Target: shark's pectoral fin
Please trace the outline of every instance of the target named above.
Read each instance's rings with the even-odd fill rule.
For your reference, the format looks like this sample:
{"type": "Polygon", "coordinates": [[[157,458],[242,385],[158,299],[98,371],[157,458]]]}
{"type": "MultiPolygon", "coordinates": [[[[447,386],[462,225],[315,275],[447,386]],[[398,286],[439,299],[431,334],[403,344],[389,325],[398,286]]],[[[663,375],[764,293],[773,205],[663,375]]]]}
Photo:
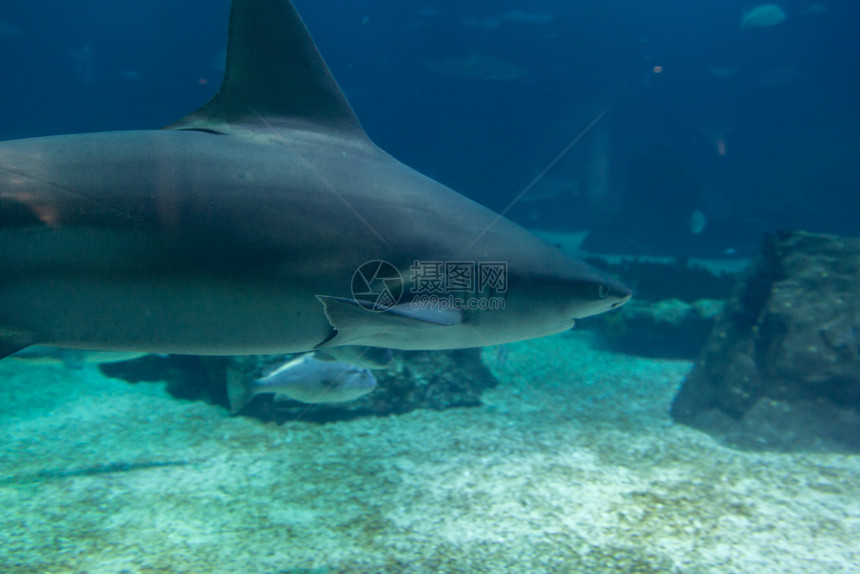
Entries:
{"type": "Polygon", "coordinates": [[[373,310],[367,305],[354,299],[317,295],[324,307],[326,317],[336,333],[317,347],[349,345],[387,346],[386,339],[422,330],[442,328],[459,324],[463,321],[463,314],[458,310],[444,310],[429,308],[416,308],[410,303],[402,303],[383,310],[373,310]]]}
{"type": "Polygon", "coordinates": [[[13,329],[4,328],[0,328],[0,360],[25,348],[38,343],[35,337],[29,333],[13,329]]]}

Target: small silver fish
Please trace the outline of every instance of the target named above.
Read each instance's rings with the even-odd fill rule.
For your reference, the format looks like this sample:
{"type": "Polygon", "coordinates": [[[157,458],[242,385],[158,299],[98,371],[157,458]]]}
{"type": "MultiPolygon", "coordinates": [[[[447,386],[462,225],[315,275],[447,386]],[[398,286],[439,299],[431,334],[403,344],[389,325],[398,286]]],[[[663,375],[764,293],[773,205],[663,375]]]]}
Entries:
{"type": "Polygon", "coordinates": [[[704,212],[700,209],[697,209],[691,213],[689,220],[689,227],[692,234],[698,235],[702,233],[707,225],[707,218],[704,212]]]}
{"type": "Polygon", "coordinates": [[[742,17],[741,28],[758,27],[768,27],[777,25],[783,23],[787,18],[785,11],[779,6],[772,4],[762,4],[742,12],[742,17]]]}
{"type": "Polygon", "coordinates": [[[238,371],[228,370],[227,379],[227,388],[231,414],[235,414],[245,407],[256,394],[271,393],[285,396],[304,403],[335,403],[353,400],[372,391],[377,383],[376,379],[368,369],[341,362],[316,359],[313,354],[305,354],[282,365],[261,379],[249,380],[238,371]]]}

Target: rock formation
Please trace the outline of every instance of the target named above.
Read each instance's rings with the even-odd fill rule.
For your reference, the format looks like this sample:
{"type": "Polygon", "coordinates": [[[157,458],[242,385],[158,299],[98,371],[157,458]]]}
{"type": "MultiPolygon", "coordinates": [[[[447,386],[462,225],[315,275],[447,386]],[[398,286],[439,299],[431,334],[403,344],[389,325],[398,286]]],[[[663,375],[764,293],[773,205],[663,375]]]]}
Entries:
{"type": "Polygon", "coordinates": [[[748,447],[792,449],[814,447],[860,450],[860,289],[860,240],[792,231],[767,238],[755,268],[739,287],[715,326],[701,356],[674,400],[671,413],[675,420],[716,434],[733,444],[748,447]]]}

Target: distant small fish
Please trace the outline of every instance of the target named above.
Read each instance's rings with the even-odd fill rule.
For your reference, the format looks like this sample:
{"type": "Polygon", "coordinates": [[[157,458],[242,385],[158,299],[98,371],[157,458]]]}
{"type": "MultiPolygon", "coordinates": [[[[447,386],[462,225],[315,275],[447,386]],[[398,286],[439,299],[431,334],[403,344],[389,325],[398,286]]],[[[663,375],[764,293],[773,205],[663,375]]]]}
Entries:
{"type": "Polygon", "coordinates": [[[88,45],[81,46],[83,47],[67,50],[71,60],[74,72],[81,82],[87,85],[91,85],[96,82],[95,67],[95,63],[96,57],[94,49],[88,45]]]}
{"type": "Polygon", "coordinates": [[[535,25],[548,24],[554,22],[554,15],[544,12],[526,12],[519,10],[512,10],[502,14],[483,18],[469,17],[462,20],[463,25],[469,27],[487,30],[498,28],[503,22],[510,22],[520,24],[535,25]]]}
{"type": "Polygon", "coordinates": [[[500,26],[501,22],[500,17],[488,17],[484,18],[470,17],[462,19],[462,24],[468,27],[486,30],[494,29],[500,26]]]}
{"type": "Polygon", "coordinates": [[[511,10],[503,15],[502,18],[508,21],[534,25],[537,24],[548,24],[554,22],[554,17],[552,14],[544,12],[535,12],[531,13],[518,10],[511,10]]]}
{"type": "Polygon", "coordinates": [[[6,21],[0,20],[0,39],[8,39],[15,38],[21,35],[21,31],[18,27],[11,23],[6,21]]]}
{"type": "Polygon", "coordinates": [[[741,28],[754,27],[768,27],[777,25],[783,23],[787,18],[785,11],[779,6],[772,4],[763,4],[753,7],[752,9],[743,12],[741,24],[741,28]]]}
{"type": "Polygon", "coordinates": [[[239,372],[232,370],[228,371],[227,382],[228,399],[231,413],[235,414],[245,407],[257,394],[272,393],[285,396],[304,403],[335,403],[351,401],[372,391],[377,383],[376,379],[368,369],[336,361],[319,360],[312,353],[303,355],[284,364],[262,378],[250,381],[239,372]]]}
{"type": "Polygon", "coordinates": [[[91,351],[53,347],[49,346],[33,345],[15,353],[12,358],[34,363],[63,363],[67,368],[80,369],[86,364],[98,364],[120,362],[135,359],[146,355],[149,353],[137,352],[91,351]]]}
{"type": "Polygon", "coordinates": [[[757,81],[758,87],[783,87],[803,81],[806,77],[800,70],[790,67],[784,66],[769,70],[760,76],[757,81]]]}
{"type": "Polygon", "coordinates": [[[741,67],[727,67],[709,66],[709,71],[712,76],[720,78],[725,78],[730,77],[736,75],[741,72],[741,67]]]}
{"type": "Polygon", "coordinates": [[[801,10],[800,14],[804,16],[816,16],[821,15],[826,13],[830,10],[826,5],[819,3],[814,3],[801,10]]]}
{"type": "Polygon", "coordinates": [[[140,83],[144,82],[144,77],[138,72],[132,69],[128,68],[124,68],[118,71],[119,77],[125,80],[136,83],[140,83]]]}
{"type": "Polygon", "coordinates": [[[521,79],[527,76],[528,72],[505,61],[491,56],[479,54],[473,54],[466,57],[449,59],[444,61],[425,60],[425,66],[431,73],[462,78],[498,81],[512,81],[521,79]]]}
{"type": "Polygon", "coordinates": [[[699,209],[697,209],[691,213],[689,223],[691,233],[698,235],[702,233],[707,225],[707,218],[704,212],[699,209]]]}

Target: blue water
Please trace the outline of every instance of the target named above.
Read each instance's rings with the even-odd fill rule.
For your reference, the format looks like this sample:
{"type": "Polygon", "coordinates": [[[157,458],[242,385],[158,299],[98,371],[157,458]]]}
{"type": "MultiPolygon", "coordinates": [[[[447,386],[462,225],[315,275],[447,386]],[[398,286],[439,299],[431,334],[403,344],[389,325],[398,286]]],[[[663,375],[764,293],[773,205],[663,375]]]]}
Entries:
{"type": "MultiPolygon", "coordinates": [[[[598,347],[589,333],[576,332],[485,350],[484,359],[500,382],[477,409],[418,410],[404,416],[364,417],[317,426],[305,409],[277,427],[248,416],[228,418],[224,402],[196,400],[213,380],[163,368],[172,384],[119,381],[88,365],[78,368],[0,361],[0,572],[555,572],[644,571],[711,572],[855,572],[858,561],[860,458],[837,453],[736,451],[669,418],[670,403],[692,362],[623,356],[598,347]]],[[[564,232],[589,231],[584,247],[597,253],[746,258],[757,251],[763,234],[787,228],[859,236],[860,131],[857,0],[780,0],[788,20],[774,26],[741,28],[741,11],[755,3],[736,0],[573,1],[567,0],[294,0],[322,53],[372,139],[406,164],[531,228],[571,242],[564,232]]],[[[216,93],[222,76],[230,0],[43,0],[0,2],[0,139],[164,126],[197,109],[216,93]]],[[[668,284],[701,297],[702,274],[678,265],[635,277],[638,298],[668,284]]],[[[605,332],[633,330],[618,311],[605,332]]]]}
{"type": "MultiPolygon", "coordinates": [[[[754,253],[763,232],[792,228],[849,235],[859,235],[857,185],[860,154],[860,86],[855,29],[860,6],[850,1],[782,1],[788,20],[776,26],[740,28],[741,10],[752,4],[738,1],[568,2],[557,0],[482,2],[376,0],[371,1],[295,0],[318,45],[372,138],[399,159],[500,212],[604,109],[609,111],[507,215],[529,227],[559,231],[592,229],[589,250],[715,256],[754,253]],[[704,215],[704,228],[695,233],[694,213],[704,215]]],[[[0,7],[0,139],[101,130],[151,128],[169,123],[200,106],[217,91],[221,73],[218,63],[225,46],[229,0],[154,0],[146,3],[97,0],[3,3],[0,7]]]]}

